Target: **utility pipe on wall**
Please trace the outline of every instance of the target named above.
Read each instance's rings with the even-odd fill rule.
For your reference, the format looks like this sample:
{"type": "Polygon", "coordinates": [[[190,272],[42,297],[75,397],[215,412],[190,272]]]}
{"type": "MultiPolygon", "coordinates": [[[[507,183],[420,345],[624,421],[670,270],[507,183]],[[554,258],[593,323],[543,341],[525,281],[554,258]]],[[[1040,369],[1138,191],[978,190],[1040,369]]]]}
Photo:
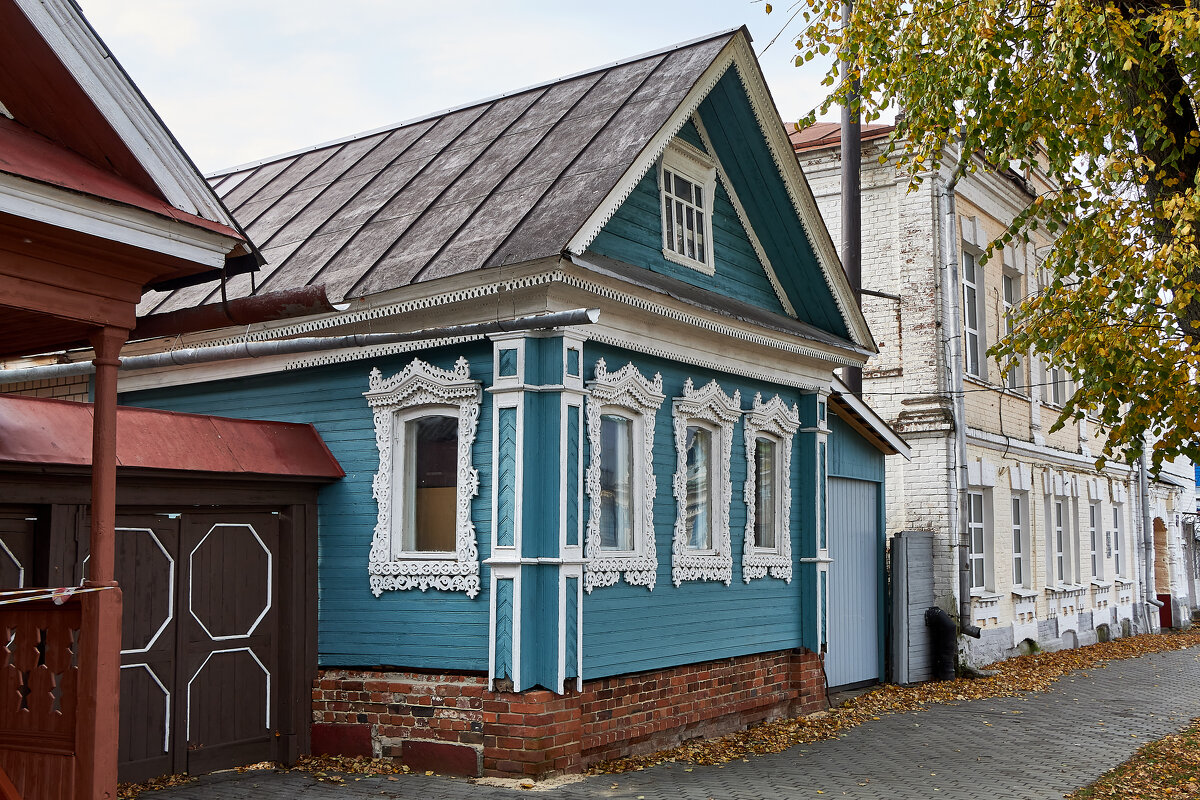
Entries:
{"type": "Polygon", "coordinates": [[[961,140],[950,178],[937,196],[939,217],[942,224],[942,281],[943,327],[949,347],[948,363],[946,371],[947,391],[951,398],[955,440],[952,456],[948,457],[951,480],[949,488],[950,525],[959,567],[959,627],[963,634],[980,638],[980,629],[972,624],[969,573],[967,515],[967,472],[965,402],[963,391],[962,329],[960,311],[961,292],[960,288],[958,235],[956,213],[956,187],[964,160],[963,146],[961,140]]]}
{"type": "MultiPolygon", "coordinates": [[[[843,267],[854,294],[856,303],[861,310],[861,129],[858,104],[861,93],[861,82],[857,78],[852,81],[852,90],[841,109],[841,258],[843,267]]],[[[845,385],[856,395],[862,396],[862,367],[845,367],[842,371],[845,385]]],[[[853,0],[843,0],[841,8],[843,30],[848,28],[854,9],[853,0]]],[[[844,80],[848,77],[853,65],[850,61],[842,60],[839,65],[844,80]]]]}
{"type": "Polygon", "coordinates": [[[1143,450],[1139,458],[1138,480],[1139,500],[1141,508],[1144,598],[1145,602],[1150,608],[1147,609],[1147,631],[1154,630],[1152,621],[1156,610],[1165,605],[1155,597],[1155,563],[1153,525],[1149,502],[1149,486],[1145,448],[1147,443],[1143,442],[1143,450]]]}
{"type": "MultiPolygon", "coordinates": [[[[390,344],[404,342],[526,330],[535,330],[595,323],[599,318],[599,309],[572,310],[512,319],[395,333],[380,333],[300,338],[239,343],[209,347],[189,348],[121,359],[120,370],[160,368],[247,358],[256,358],[317,351],[390,344]]],[[[88,374],[95,370],[91,362],[80,362],[0,371],[0,385],[88,374]]]]}

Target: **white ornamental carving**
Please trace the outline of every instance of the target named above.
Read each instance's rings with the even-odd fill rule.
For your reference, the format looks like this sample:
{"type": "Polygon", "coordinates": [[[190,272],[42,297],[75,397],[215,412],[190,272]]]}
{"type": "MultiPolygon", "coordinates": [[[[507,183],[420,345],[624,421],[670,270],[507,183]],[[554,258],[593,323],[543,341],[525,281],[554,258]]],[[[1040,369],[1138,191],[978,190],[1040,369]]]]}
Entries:
{"type": "Polygon", "coordinates": [[[378,516],[369,557],[370,590],[377,598],[385,590],[430,589],[465,592],[472,599],[480,592],[479,559],[475,528],[471,520],[471,503],[479,489],[478,470],[472,466],[472,448],[476,437],[482,394],[479,382],[470,379],[468,361],[460,356],[452,370],[443,370],[416,358],[400,373],[384,380],[377,367],[370,372],[370,391],[363,393],[373,411],[380,460],[373,484],[373,495],[378,505],[378,516]],[[456,528],[456,546],[454,554],[443,558],[407,557],[402,552],[397,558],[391,539],[393,513],[402,514],[392,479],[393,449],[395,445],[394,425],[398,411],[429,406],[431,411],[452,407],[457,409],[458,427],[456,528]]]}
{"type": "Polygon", "coordinates": [[[661,374],[655,374],[653,381],[647,380],[631,362],[614,373],[608,373],[604,359],[597,361],[594,380],[588,383],[589,394],[586,405],[587,431],[590,448],[589,465],[586,472],[586,489],[590,503],[587,526],[584,589],[590,593],[595,587],[615,585],[623,576],[626,583],[654,588],[658,565],[655,546],[653,512],[656,484],[653,468],[653,442],[656,413],[664,400],[661,374]],[[641,438],[633,443],[635,453],[634,476],[636,482],[640,470],[641,484],[635,487],[636,496],[634,546],[632,553],[615,554],[601,549],[600,530],[601,413],[607,407],[618,407],[640,417],[640,424],[635,426],[635,435],[641,438]]]}
{"type": "Polygon", "coordinates": [[[792,571],[790,521],[791,517],[791,466],[792,440],[800,425],[798,406],[794,404],[789,408],[777,394],[767,403],[762,403],[761,394],[756,394],[750,411],[745,414],[744,430],[747,461],[747,478],[744,485],[744,496],[746,508],[745,542],[743,553],[742,572],[744,583],[770,575],[790,583],[792,571]],[[763,433],[779,440],[780,464],[778,485],[781,496],[781,514],[777,520],[776,547],[771,549],[758,548],[754,544],[754,533],[756,518],[756,472],[755,468],[756,438],[763,433]]]}
{"type": "Polygon", "coordinates": [[[729,585],[732,579],[732,564],[730,522],[731,481],[730,468],[733,429],[741,415],[740,392],[736,389],[732,397],[726,394],[714,380],[698,390],[694,389],[690,378],[685,383],[683,396],[675,399],[673,405],[673,421],[678,466],[672,483],[677,505],[672,558],[672,580],[677,587],[684,581],[713,580],[729,585]],[[688,547],[686,524],[687,482],[686,454],[688,425],[697,421],[708,422],[718,428],[720,444],[718,469],[713,481],[714,507],[717,511],[713,532],[713,552],[698,552],[688,547]]]}

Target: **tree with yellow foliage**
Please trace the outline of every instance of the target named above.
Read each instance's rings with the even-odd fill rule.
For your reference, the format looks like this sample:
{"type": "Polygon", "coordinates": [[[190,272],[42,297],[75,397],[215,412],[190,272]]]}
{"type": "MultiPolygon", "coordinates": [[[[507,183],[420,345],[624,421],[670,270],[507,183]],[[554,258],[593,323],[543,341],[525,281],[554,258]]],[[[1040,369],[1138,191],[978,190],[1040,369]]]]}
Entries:
{"type": "MultiPolygon", "coordinates": [[[[996,246],[1044,229],[1055,239],[1041,266],[1050,272],[1046,289],[1022,303],[1014,332],[992,350],[1005,360],[1032,351],[1078,376],[1077,387],[1056,426],[1091,412],[1108,432],[1103,458],[1136,459],[1146,434],[1152,435],[1154,466],[1181,453],[1200,461],[1200,254],[1196,240],[1200,219],[1200,136],[1195,96],[1200,75],[1200,11],[1193,2],[1038,0],[859,0],[843,30],[840,0],[800,0],[792,9],[805,26],[796,40],[798,65],[832,50],[849,65],[847,76],[862,81],[861,111],[869,122],[891,107],[904,108],[893,142],[914,181],[940,167],[947,145],[959,145],[1000,169],[1041,165],[1056,190],[1036,197],[996,246]]],[[[851,87],[834,66],[825,81],[834,88],[825,108],[847,100],[851,87]]],[[[963,159],[962,170],[973,169],[973,159],[963,159]]]]}

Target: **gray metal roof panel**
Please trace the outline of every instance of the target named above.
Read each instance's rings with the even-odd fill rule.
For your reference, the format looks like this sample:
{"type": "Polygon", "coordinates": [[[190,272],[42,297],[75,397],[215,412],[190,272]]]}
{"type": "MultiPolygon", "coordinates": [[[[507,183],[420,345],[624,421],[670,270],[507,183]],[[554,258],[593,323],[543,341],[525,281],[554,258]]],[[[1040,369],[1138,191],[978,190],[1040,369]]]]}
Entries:
{"type": "MultiPolygon", "coordinates": [[[[484,267],[554,255],[560,252],[619,180],[735,33],[726,32],[398,126],[223,172],[211,180],[233,213],[260,245],[269,262],[253,279],[253,290],[260,293],[324,282],[331,299],[369,294],[484,267]]],[[[211,287],[190,287],[153,300],[161,311],[193,305],[215,298],[211,287]]],[[[251,293],[251,278],[237,278],[225,288],[231,298],[251,293]]]]}

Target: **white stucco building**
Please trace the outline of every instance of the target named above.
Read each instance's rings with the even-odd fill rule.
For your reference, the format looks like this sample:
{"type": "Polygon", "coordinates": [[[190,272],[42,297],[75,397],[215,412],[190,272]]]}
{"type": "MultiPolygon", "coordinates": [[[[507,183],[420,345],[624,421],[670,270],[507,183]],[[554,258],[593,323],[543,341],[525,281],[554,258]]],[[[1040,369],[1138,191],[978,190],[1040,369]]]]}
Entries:
{"type": "MultiPolygon", "coordinates": [[[[897,168],[897,156],[882,159],[892,126],[867,126],[862,136],[863,308],[881,350],[864,369],[864,397],[912,446],[912,460],[888,462],[888,533],[921,529],[935,532],[934,580],[937,603],[954,615],[969,607],[960,603],[961,564],[967,564],[970,622],[982,629],[980,639],[962,638],[965,659],[978,666],[1032,647],[1056,649],[1159,628],[1160,611],[1146,599],[1167,594],[1170,624],[1186,624],[1192,615],[1179,516],[1193,501],[1190,463],[1172,466],[1149,485],[1147,509],[1155,564],[1153,592],[1144,592],[1143,512],[1136,469],[1113,463],[1098,473],[1093,466],[1101,444],[1096,426],[1087,420],[1051,429],[1073,387],[1066,372],[1032,357],[1005,373],[986,351],[1007,329],[1010,309],[1040,287],[1039,256],[1048,240],[1006,247],[981,264],[986,248],[1030,201],[1043,175],[990,172],[984,163],[957,183],[952,204],[939,204],[957,155],[947,152],[944,169],[930,174],[910,193],[908,175],[897,168]],[[965,421],[965,443],[956,442],[955,421],[960,414],[965,421]],[[948,241],[946,205],[953,216],[954,243],[948,241]],[[959,494],[960,475],[966,484],[965,497],[959,494]]],[[[821,123],[791,136],[834,241],[840,241],[840,127],[834,123],[821,123]]]]}

